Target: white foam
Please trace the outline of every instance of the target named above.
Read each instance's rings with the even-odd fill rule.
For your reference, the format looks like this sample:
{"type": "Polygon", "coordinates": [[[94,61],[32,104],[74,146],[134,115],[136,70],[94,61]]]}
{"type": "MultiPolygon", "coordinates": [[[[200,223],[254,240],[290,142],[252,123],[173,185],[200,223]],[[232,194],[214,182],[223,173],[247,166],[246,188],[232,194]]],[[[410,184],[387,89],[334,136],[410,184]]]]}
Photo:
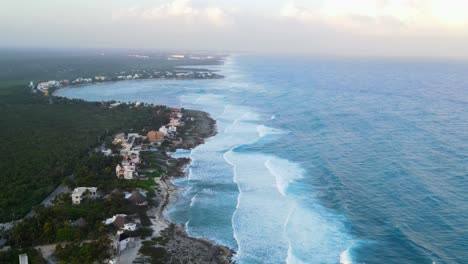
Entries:
{"type": "Polygon", "coordinates": [[[256,127],[258,134],[258,136],[261,138],[267,135],[276,135],[285,134],[286,132],[282,130],[269,127],[263,125],[259,125],[256,127]]]}
{"type": "Polygon", "coordinates": [[[276,262],[280,259],[287,259],[288,242],[285,238],[283,232],[278,232],[278,230],[283,230],[289,211],[290,203],[276,191],[275,180],[265,168],[264,164],[268,156],[259,154],[240,154],[231,150],[225,154],[225,159],[233,166],[234,174],[234,181],[238,184],[239,190],[238,203],[233,218],[233,226],[234,232],[238,245],[237,260],[241,263],[258,262],[269,263],[276,262]],[[276,241],[273,245],[269,241],[276,241]],[[260,222],[259,219],[265,219],[260,222]]]}
{"type": "Polygon", "coordinates": [[[340,254],[340,264],[352,264],[352,260],[351,259],[349,249],[350,251],[350,247],[347,248],[347,249],[340,254]]]}
{"type": "Polygon", "coordinates": [[[274,157],[270,157],[263,163],[271,175],[273,175],[275,179],[276,185],[278,191],[282,196],[286,197],[289,184],[294,181],[303,178],[304,171],[297,164],[289,162],[288,160],[281,159],[274,157]]]}
{"type": "Polygon", "coordinates": [[[223,154],[223,157],[226,162],[232,166],[233,170],[233,182],[237,184],[239,195],[238,193],[236,204],[236,208],[231,218],[231,224],[233,232],[233,237],[236,242],[237,246],[237,249],[234,258],[234,260],[238,259],[242,251],[241,252],[241,247],[234,223],[234,219],[236,218],[237,212],[240,207],[241,197],[241,191],[239,187],[237,175],[236,166],[229,160],[227,156],[232,152],[234,148],[223,154]]]}
{"type": "Polygon", "coordinates": [[[199,194],[194,195],[191,199],[190,206],[191,207],[193,207],[196,201],[197,195],[199,194]]]}
{"type": "Polygon", "coordinates": [[[191,150],[181,149],[176,149],[176,151],[172,153],[169,153],[169,155],[173,158],[177,158],[175,159],[182,158],[189,158],[191,154],[191,150]]]}

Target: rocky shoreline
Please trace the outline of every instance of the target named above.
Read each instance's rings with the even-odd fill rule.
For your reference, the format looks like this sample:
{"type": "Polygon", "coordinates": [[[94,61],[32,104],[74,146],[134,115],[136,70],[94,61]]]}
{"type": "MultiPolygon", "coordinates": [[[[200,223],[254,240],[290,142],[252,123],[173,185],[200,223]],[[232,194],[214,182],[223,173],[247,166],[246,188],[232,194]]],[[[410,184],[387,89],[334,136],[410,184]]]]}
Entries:
{"type": "MultiPolygon", "coordinates": [[[[184,263],[220,263],[224,264],[231,263],[234,251],[224,246],[218,245],[208,240],[189,236],[183,226],[176,225],[172,223],[166,218],[164,214],[171,202],[176,199],[177,187],[172,183],[172,179],[186,176],[184,170],[192,161],[188,158],[178,159],[177,165],[173,168],[164,176],[156,180],[159,188],[154,199],[155,199],[157,206],[152,208],[148,211],[152,224],[153,231],[156,237],[151,240],[143,241],[143,245],[140,251],[140,257],[135,260],[135,263],[159,263],[154,261],[155,257],[162,261],[173,263],[183,262],[184,263]]],[[[175,151],[177,149],[192,149],[205,142],[206,139],[216,134],[216,122],[205,112],[190,110],[184,110],[191,119],[183,126],[187,129],[181,131],[181,141],[172,142],[165,148],[165,154],[168,161],[174,159],[166,153],[175,151]]]]}

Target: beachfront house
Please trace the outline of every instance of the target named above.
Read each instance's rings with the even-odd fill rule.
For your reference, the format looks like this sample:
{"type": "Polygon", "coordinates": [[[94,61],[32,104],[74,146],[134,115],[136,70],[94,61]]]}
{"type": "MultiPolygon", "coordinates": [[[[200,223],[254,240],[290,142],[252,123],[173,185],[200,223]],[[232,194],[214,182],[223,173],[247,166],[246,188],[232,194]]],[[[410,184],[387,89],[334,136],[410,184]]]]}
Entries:
{"type": "Polygon", "coordinates": [[[125,198],[126,199],[132,203],[138,206],[144,206],[148,204],[146,197],[141,193],[139,191],[135,191],[131,193],[126,193],[125,198]]]}
{"type": "Polygon", "coordinates": [[[76,205],[81,203],[82,200],[86,198],[95,199],[98,197],[97,191],[97,187],[78,187],[74,189],[71,196],[72,196],[72,203],[76,205]]]}

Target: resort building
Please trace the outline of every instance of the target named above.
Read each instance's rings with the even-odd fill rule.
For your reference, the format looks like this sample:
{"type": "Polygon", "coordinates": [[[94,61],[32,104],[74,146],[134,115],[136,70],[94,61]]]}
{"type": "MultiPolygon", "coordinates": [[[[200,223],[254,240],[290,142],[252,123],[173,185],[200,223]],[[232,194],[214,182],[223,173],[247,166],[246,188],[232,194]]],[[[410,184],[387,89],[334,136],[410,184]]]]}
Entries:
{"type": "Polygon", "coordinates": [[[51,81],[39,83],[37,86],[37,89],[43,92],[47,92],[49,88],[55,88],[60,86],[60,83],[58,81],[52,80],[51,81]]]}
{"type": "Polygon", "coordinates": [[[95,199],[98,197],[97,192],[97,187],[79,187],[74,189],[71,196],[72,196],[72,203],[75,204],[80,204],[83,199],[86,198],[95,199]]]}

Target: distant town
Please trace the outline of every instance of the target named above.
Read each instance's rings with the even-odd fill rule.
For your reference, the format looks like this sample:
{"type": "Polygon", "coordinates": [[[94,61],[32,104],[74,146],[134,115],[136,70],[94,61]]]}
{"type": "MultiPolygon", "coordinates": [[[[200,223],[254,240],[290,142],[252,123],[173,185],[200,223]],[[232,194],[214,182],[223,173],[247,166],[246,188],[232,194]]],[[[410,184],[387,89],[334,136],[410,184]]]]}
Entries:
{"type": "MultiPolygon", "coordinates": [[[[121,81],[127,80],[150,79],[187,79],[219,79],[225,77],[210,70],[190,69],[177,68],[179,69],[158,70],[152,69],[143,69],[124,71],[108,75],[102,75],[90,77],[80,77],[73,80],[63,79],[65,80],[52,80],[41,82],[36,85],[31,81],[29,86],[33,92],[41,92],[46,96],[48,96],[56,90],[62,88],[72,86],[76,86],[94,83],[121,81]]],[[[172,55],[168,55],[166,59],[170,61],[179,60],[212,60],[216,58],[212,56],[188,56],[180,54],[176,54],[172,55]]],[[[127,56],[145,60],[151,58],[148,56],[134,54],[136,55],[129,55],[127,56]]]]}
{"type": "Polygon", "coordinates": [[[132,71],[131,73],[125,72],[120,72],[121,75],[113,76],[96,76],[92,78],[78,78],[74,80],[52,80],[44,82],[40,82],[36,87],[32,81],[29,85],[33,92],[42,92],[46,97],[48,95],[57,89],[71,86],[75,86],[87,84],[127,80],[148,79],[219,79],[225,77],[210,71],[184,71],[180,70],[156,71],[151,72],[146,70],[140,70],[138,71],[132,71]]]}

